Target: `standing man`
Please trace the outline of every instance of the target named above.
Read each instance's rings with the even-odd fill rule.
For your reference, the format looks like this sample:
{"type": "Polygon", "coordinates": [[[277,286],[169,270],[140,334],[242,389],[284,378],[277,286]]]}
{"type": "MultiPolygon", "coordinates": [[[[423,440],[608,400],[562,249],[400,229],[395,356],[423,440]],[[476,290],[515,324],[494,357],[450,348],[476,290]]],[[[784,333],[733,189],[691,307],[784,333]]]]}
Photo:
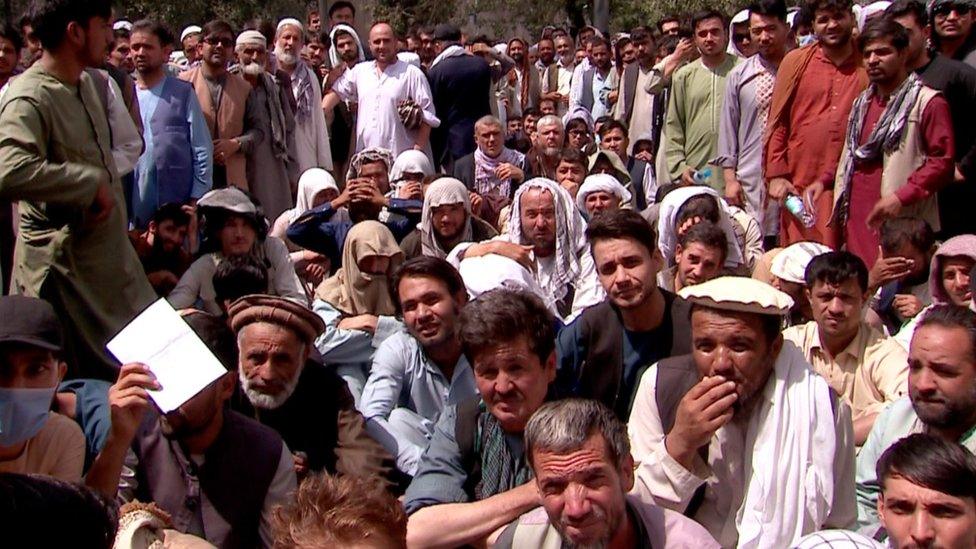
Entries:
{"type": "Polygon", "coordinates": [[[180,79],[191,83],[204,115],[213,143],[213,188],[223,188],[231,185],[246,190],[250,190],[246,174],[246,155],[264,136],[260,130],[258,106],[250,101],[251,88],[242,77],[227,72],[227,66],[235,45],[234,32],[227,22],[216,20],[207,23],[203,28],[202,63],[181,74],[180,79]]]}
{"type": "Polygon", "coordinates": [[[356,153],[375,148],[388,149],[394,157],[406,150],[418,150],[430,155],[429,140],[431,128],[441,124],[434,113],[429,84],[420,69],[398,59],[394,31],[387,23],[377,23],[370,29],[369,40],[374,61],[361,62],[344,72],[326,95],[322,107],[330,118],[335,107],[342,101],[358,104],[356,119],[356,153]],[[409,114],[404,121],[403,113],[409,114]]]}
{"type": "Polygon", "coordinates": [[[654,143],[659,142],[661,126],[654,123],[663,120],[663,111],[668,107],[662,100],[660,94],[650,93],[651,86],[658,76],[655,68],[656,56],[655,42],[653,36],[647,28],[639,27],[630,32],[631,42],[636,51],[636,62],[628,65],[624,68],[618,85],[616,104],[616,118],[627,125],[629,142],[633,143],[650,134],[654,143]]]}
{"type": "MultiPolygon", "coordinates": [[[[739,58],[726,52],[729,39],[725,16],[714,10],[697,14],[692,21],[695,43],[701,55],[700,59],[674,71],[666,123],[664,152],[668,168],[667,181],[688,185],[696,184],[695,174],[704,168],[715,157],[726,78],[739,58]]],[[[724,182],[716,166],[706,182],[721,193],[724,182]]]]}
{"type": "Polygon", "coordinates": [[[455,160],[475,151],[474,132],[475,122],[484,116],[491,114],[490,95],[492,88],[491,68],[481,55],[469,55],[460,44],[461,34],[459,28],[451,24],[441,24],[436,27],[434,33],[434,47],[437,55],[427,72],[436,115],[442,124],[431,133],[434,156],[434,163],[448,173],[452,172],[455,160]]]}
{"type": "Polygon", "coordinates": [[[131,199],[131,224],[136,228],[144,228],[160,205],[168,203],[192,204],[212,188],[212,165],[213,145],[203,112],[190,84],[167,75],[165,67],[171,49],[172,37],[167,29],[158,23],[143,19],[133,26],[131,42],[136,69],[137,97],[142,118],[145,149],[137,165],[131,199]]]}
{"type": "Polygon", "coordinates": [[[909,35],[908,60],[909,69],[914,71],[926,86],[941,92],[948,103],[952,117],[956,164],[954,183],[945,187],[938,193],[939,213],[941,228],[940,235],[943,240],[962,234],[976,234],[976,218],[957,205],[976,202],[976,128],[968,120],[976,101],[976,68],[929,50],[928,45],[931,35],[930,21],[924,4],[917,0],[897,0],[885,12],[905,28],[909,35]]]}
{"type": "Polygon", "coordinates": [[[541,77],[541,89],[542,99],[549,99],[555,102],[558,116],[563,117],[568,111],[572,78],[575,67],[575,45],[573,39],[567,34],[563,34],[555,39],[555,62],[548,65],[541,77]]]}
{"type": "Polygon", "coordinates": [[[935,51],[951,59],[962,61],[971,66],[976,67],[976,35],[973,31],[973,6],[971,2],[948,0],[936,0],[930,4],[929,8],[933,24],[932,46],[935,51]]]}
{"type": "Polygon", "coordinates": [[[528,61],[528,47],[525,41],[519,38],[513,38],[508,44],[508,55],[515,61],[516,66],[509,74],[509,85],[513,87],[517,108],[512,108],[509,119],[514,115],[520,117],[524,115],[525,108],[538,107],[541,92],[540,88],[541,84],[539,72],[528,61]]]}
{"type": "Polygon", "coordinates": [[[13,292],[47,300],[53,305],[66,331],[64,356],[72,358],[74,371],[83,377],[114,378],[118,365],[105,351],[104,343],[156,297],[126,234],[124,197],[112,155],[107,121],[92,80],[83,69],[102,65],[107,53],[111,7],[108,1],[42,0],[33,5],[30,24],[43,49],[41,59],[10,84],[0,104],[0,200],[20,201],[20,228],[15,253],[13,292]]]}
{"type": "MultiPolygon", "coordinates": [[[[765,234],[778,234],[778,217],[771,223],[766,222],[766,188],[763,178],[763,140],[777,70],[787,51],[790,28],[786,21],[786,6],[784,0],[760,0],[749,6],[749,31],[758,47],[758,53],[740,63],[730,72],[726,85],[718,142],[718,155],[713,164],[721,167],[724,178],[726,202],[743,208],[756,219],[765,234]]],[[[774,202],[771,214],[778,213],[774,202]]]]}
{"type": "Polygon", "coordinates": [[[810,0],[806,7],[813,13],[815,33],[820,37],[816,44],[795,50],[786,55],[778,70],[766,128],[764,170],[770,199],[781,203],[788,194],[807,195],[813,202],[807,205],[815,216],[815,225],[808,229],[785,209],[781,213],[780,245],[787,245],[802,241],[815,241],[833,248],[837,247],[836,231],[828,226],[833,198],[833,184],[851,106],[857,96],[867,86],[867,74],[861,66],[860,56],[852,41],[852,34],[855,22],[849,0],[810,0]]]}
{"type": "Polygon", "coordinates": [[[339,0],[332,3],[328,10],[329,24],[330,29],[334,28],[336,25],[343,24],[350,26],[354,26],[356,12],[354,4],[346,0],[339,0]]]}
{"type": "Polygon", "coordinates": [[[869,22],[861,32],[857,41],[872,85],[857,98],[853,106],[835,185],[835,214],[840,228],[844,227],[844,240],[848,249],[870,265],[876,262],[880,241],[878,229],[884,220],[899,216],[923,218],[935,231],[940,227],[935,192],[952,180],[955,171],[952,126],[947,103],[939,92],[925,86],[906,64],[909,39],[904,27],[889,18],[880,18],[869,22]]]}
{"type": "Polygon", "coordinates": [[[251,185],[252,194],[261,203],[265,215],[272,220],[293,205],[293,189],[297,189],[298,175],[294,141],[294,113],[289,98],[290,90],[282,88],[268,70],[268,56],[266,38],[258,31],[244,31],[236,39],[236,50],[243,78],[251,86],[250,99],[256,112],[254,118],[264,138],[252,145],[247,153],[247,178],[251,185]]]}
{"type": "Polygon", "coordinates": [[[291,79],[291,90],[297,104],[295,119],[295,144],[298,173],[303,173],[308,169],[316,167],[332,170],[333,164],[325,118],[321,114],[322,92],[318,75],[302,60],[300,54],[303,45],[304,31],[301,22],[292,18],[287,18],[280,21],[277,27],[275,42],[275,55],[279,66],[291,79]]]}
{"type": "Polygon", "coordinates": [[[573,91],[579,90],[578,96],[570,95],[570,110],[577,106],[581,107],[590,112],[593,120],[598,119],[608,114],[608,107],[602,99],[605,95],[602,91],[609,81],[614,68],[610,43],[603,37],[595,36],[589,39],[590,59],[589,68],[581,72],[582,83],[578,86],[574,86],[573,91]]]}

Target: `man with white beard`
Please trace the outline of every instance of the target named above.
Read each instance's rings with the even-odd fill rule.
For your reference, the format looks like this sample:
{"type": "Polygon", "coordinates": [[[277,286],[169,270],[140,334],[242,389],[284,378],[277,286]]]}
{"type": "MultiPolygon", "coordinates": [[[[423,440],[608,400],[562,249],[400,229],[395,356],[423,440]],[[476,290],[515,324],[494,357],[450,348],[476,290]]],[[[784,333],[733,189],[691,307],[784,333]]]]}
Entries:
{"type": "Polygon", "coordinates": [[[318,76],[300,57],[304,39],[304,28],[298,20],[289,17],[279,22],[276,31],[274,52],[280,69],[291,77],[291,90],[297,103],[295,118],[295,143],[299,174],[311,168],[316,167],[332,170],[333,166],[328,132],[324,116],[321,110],[322,92],[318,76]]]}
{"type": "Polygon", "coordinates": [[[254,144],[247,152],[247,179],[250,183],[250,191],[261,204],[267,217],[272,220],[293,206],[292,197],[299,176],[294,144],[295,118],[291,103],[283,93],[287,93],[267,71],[267,47],[266,38],[258,32],[252,30],[242,32],[236,39],[236,50],[242,77],[252,86],[251,99],[257,110],[255,121],[265,138],[254,144]]]}
{"type": "Polygon", "coordinates": [[[334,371],[311,359],[312,342],[325,328],[323,321],[306,307],[283,298],[267,295],[249,295],[236,300],[228,309],[228,317],[238,340],[240,388],[231,401],[232,408],[276,430],[294,454],[296,471],[300,478],[309,471],[343,475],[384,476],[393,470],[393,459],[366,431],[364,419],[355,408],[353,398],[345,383],[334,371]]]}

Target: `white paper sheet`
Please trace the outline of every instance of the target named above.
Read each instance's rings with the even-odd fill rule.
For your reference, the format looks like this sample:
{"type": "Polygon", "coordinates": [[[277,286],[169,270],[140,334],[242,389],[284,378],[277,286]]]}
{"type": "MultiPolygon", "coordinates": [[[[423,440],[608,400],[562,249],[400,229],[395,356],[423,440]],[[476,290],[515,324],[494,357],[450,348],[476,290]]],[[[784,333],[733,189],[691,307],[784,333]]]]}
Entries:
{"type": "Polygon", "coordinates": [[[149,391],[150,396],[164,414],[176,409],[220,377],[227,371],[206,345],[165,299],[160,299],[133,320],[107,344],[107,348],[122,363],[140,362],[148,366],[162,387],[160,391],[149,391]]]}

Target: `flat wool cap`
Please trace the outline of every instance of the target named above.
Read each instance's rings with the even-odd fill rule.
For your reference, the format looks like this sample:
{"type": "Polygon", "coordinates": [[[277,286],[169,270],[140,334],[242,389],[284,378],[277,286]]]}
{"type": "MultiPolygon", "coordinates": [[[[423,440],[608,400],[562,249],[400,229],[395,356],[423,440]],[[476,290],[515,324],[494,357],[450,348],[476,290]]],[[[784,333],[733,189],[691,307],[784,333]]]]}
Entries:
{"type": "Polygon", "coordinates": [[[746,277],[724,276],[703,283],[683,288],[677,295],[694,304],[721,310],[779,316],[786,315],[794,304],[793,300],[786,294],[761,281],[746,277]]]}
{"type": "Polygon", "coordinates": [[[267,322],[291,328],[305,343],[312,343],[325,329],[325,322],[307,307],[297,302],[277,296],[261,294],[253,294],[239,298],[232,303],[228,310],[228,316],[231,321],[231,328],[236,333],[249,324],[260,322],[267,322]]]}

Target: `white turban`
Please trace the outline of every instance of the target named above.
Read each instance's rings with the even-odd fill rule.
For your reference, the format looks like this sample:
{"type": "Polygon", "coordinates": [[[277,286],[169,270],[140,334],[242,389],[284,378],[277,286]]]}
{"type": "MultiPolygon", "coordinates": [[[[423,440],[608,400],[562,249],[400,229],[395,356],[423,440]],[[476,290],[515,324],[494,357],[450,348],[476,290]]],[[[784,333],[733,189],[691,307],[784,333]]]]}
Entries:
{"type": "Polygon", "coordinates": [[[810,261],[815,257],[832,251],[831,248],[815,242],[798,242],[787,247],[781,251],[774,257],[769,272],[782,280],[799,284],[805,284],[805,271],[810,261]]]}
{"type": "Polygon", "coordinates": [[[266,48],[267,46],[267,40],[261,33],[255,30],[248,30],[239,34],[236,40],[236,46],[239,47],[247,45],[254,45],[266,48]]]}
{"type": "Polygon", "coordinates": [[[631,193],[614,177],[608,174],[592,174],[585,178],[577,193],[576,202],[578,207],[581,212],[585,212],[585,201],[588,194],[599,191],[606,192],[617,196],[620,200],[620,205],[629,204],[632,198],[631,193]]]}

